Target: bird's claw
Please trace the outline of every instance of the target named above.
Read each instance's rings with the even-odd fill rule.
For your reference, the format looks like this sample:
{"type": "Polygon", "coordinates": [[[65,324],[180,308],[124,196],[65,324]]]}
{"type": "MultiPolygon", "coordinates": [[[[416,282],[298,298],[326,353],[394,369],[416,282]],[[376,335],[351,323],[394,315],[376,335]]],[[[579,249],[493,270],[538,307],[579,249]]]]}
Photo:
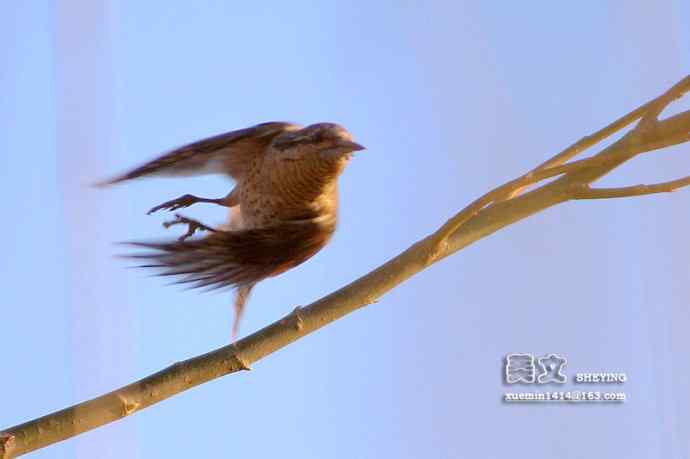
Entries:
{"type": "Polygon", "coordinates": [[[173,211],[181,208],[185,208],[190,206],[194,204],[200,200],[197,197],[189,194],[187,194],[178,198],[163,203],[150,209],[147,213],[149,215],[159,210],[166,209],[169,211],[173,211]]]}
{"type": "Polygon", "coordinates": [[[179,214],[175,214],[175,219],[170,221],[163,222],[163,225],[166,229],[174,225],[181,224],[185,224],[189,226],[186,233],[177,239],[181,242],[192,236],[197,230],[204,231],[210,231],[214,232],[217,231],[197,221],[181,215],[179,214]]]}

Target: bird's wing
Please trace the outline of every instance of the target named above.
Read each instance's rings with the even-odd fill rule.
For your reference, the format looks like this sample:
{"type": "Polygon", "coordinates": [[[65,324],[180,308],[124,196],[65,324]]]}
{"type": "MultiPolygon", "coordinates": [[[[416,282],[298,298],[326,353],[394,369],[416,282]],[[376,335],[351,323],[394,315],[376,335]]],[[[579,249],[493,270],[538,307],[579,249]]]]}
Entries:
{"type": "Polygon", "coordinates": [[[239,287],[252,285],[268,277],[275,276],[304,262],[324,247],[333,233],[335,227],[308,220],[304,221],[284,223],[269,227],[227,231],[219,230],[202,239],[194,240],[156,243],[136,242],[130,244],[148,250],[143,253],[129,255],[125,257],[144,261],[140,267],[157,268],[162,276],[178,276],[176,283],[189,283],[192,288],[205,287],[210,290],[226,287],[239,287]]]}
{"type": "Polygon", "coordinates": [[[285,122],[268,122],[247,128],[228,132],[195,142],[175,149],[143,165],[117,177],[98,183],[99,186],[109,185],[128,180],[148,176],[180,176],[199,175],[219,173],[227,174],[236,180],[241,180],[254,158],[264,150],[276,136],[284,132],[298,130],[300,126],[285,122]]]}

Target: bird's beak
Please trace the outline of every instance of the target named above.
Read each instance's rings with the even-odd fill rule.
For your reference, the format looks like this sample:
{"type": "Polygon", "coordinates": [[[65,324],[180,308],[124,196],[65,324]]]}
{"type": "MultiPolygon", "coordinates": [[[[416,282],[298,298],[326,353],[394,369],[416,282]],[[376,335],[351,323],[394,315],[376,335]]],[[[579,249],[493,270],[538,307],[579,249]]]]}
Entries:
{"type": "Polygon", "coordinates": [[[346,150],[351,152],[354,151],[360,151],[365,149],[365,147],[355,142],[347,140],[339,140],[337,143],[337,147],[341,150],[346,150]]]}

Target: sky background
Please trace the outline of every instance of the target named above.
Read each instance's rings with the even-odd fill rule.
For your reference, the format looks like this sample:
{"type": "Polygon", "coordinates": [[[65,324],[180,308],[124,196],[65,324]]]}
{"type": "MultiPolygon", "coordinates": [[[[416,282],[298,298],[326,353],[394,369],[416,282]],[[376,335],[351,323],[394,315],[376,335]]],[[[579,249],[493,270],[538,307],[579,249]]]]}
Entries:
{"type": "MultiPolygon", "coordinates": [[[[0,192],[2,209],[0,273],[3,365],[0,371],[1,429],[110,391],[172,364],[228,343],[232,321],[231,294],[184,291],[116,259],[116,241],[174,237],[160,226],[167,215],[146,216],[148,208],[185,193],[222,197],[231,185],[221,177],[141,181],[101,191],[88,184],[139,164],[168,149],[202,137],[271,120],[343,123],[368,150],[356,155],[341,179],[340,225],[332,243],[309,262],[255,289],[240,331],[244,336],[352,281],[429,234],[460,208],[491,188],[518,175],[655,96],[688,73],[690,66],[690,3],[682,0],[543,2],[462,1],[314,2],[42,1],[0,1],[0,192]]],[[[35,458],[264,457],[325,458],[599,457],[688,458],[690,419],[690,190],[632,199],[567,203],[510,226],[421,273],[371,305],[256,363],[253,370],[209,382],[125,419],[35,453],[35,458]],[[544,389],[503,385],[503,357],[511,352],[558,353],[568,358],[567,376],[586,371],[626,372],[630,380],[621,386],[587,385],[587,389],[626,391],[629,400],[621,405],[506,405],[500,401],[504,391],[544,389]]],[[[689,174],[690,144],[639,157],[600,182],[610,186],[649,183],[689,174]]],[[[184,213],[211,224],[224,221],[224,210],[198,204],[184,213]]],[[[568,383],[562,389],[584,389],[568,383]]]]}

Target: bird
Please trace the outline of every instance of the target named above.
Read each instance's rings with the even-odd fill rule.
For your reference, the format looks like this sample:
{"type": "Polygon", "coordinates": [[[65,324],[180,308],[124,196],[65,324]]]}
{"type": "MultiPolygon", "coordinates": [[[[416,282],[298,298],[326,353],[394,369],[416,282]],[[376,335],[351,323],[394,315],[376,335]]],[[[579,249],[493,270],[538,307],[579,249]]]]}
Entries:
{"type": "Polygon", "coordinates": [[[306,126],[285,122],[267,122],[200,140],[172,150],[153,160],[116,177],[100,182],[97,186],[108,186],[140,178],[159,176],[188,176],[210,174],[223,174],[234,180],[235,185],[227,195],[221,198],[206,198],[188,194],[150,208],[149,214],[163,210],[172,211],[199,203],[212,203],[229,208],[229,223],[214,228],[180,214],[175,214],[175,219],[162,224],[167,228],[176,225],[187,225],[187,232],[176,240],[159,242],[132,242],[128,244],[146,251],[125,256],[142,262],[141,267],[157,269],[160,276],[175,276],[176,282],[207,290],[235,288],[232,340],[236,338],[247,301],[254,286],[262,280],[281,274],[303,263],[318,252],[329,242],[336,228],[338,207],[338,179],[355,151],[365,150],[345,128],[335,123],[322,122],[306,126]],[[198,231],[206,232],[205,237],[189,239],[198,231]]]}

